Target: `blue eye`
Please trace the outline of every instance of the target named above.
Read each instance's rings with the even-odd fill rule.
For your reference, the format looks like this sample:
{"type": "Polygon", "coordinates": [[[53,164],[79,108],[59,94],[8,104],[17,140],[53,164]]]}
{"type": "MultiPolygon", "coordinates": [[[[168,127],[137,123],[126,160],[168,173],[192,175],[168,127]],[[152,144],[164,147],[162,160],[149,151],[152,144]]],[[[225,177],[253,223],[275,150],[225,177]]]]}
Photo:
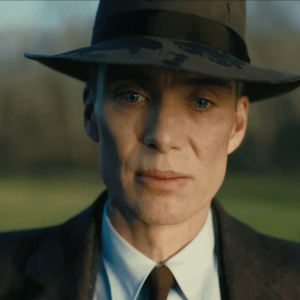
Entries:
{"type": "Polygon", "coordinates": [[[195,99],[195,106],[198,108],[202,108],[202,109],[207,107],[211,105],[211,104],[208,100],[199,98],[200,99],[195,99]]]}
{"type": "Polygon", "coordinates": [[[120,94],[117,96],[123,98],[126,102],[133,103],[139,102],[140,100],[144,100],[139,98],[141,97],[143,98],[139,93],[135,92],[124,92],[120,94]]]}

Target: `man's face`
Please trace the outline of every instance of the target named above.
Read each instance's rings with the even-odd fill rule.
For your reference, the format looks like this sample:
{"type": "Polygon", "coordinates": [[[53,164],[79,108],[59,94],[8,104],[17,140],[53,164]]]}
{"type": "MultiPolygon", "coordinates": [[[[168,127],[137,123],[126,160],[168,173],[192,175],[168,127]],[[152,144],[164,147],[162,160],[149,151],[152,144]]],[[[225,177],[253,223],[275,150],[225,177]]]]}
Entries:
{"type": "Polygon", "coordinates": [[[108,189],[112,205],[124,215],[130,215],[148,224],[179,224],[207,206],[220,188],[226,173],[227,155],[235,150],[243,139],[247,122],[248,98],[243,96],[237,103],[234,82],[214,80],[190,73],[174,71],[153,67],[111,66],[108,70],[107,76],[102,88],[98,86],[98,90],[104,89],[104,95],[97,98],[93,113],[93,119],[99,135],[99,161],[101,175],[108,189]]]}

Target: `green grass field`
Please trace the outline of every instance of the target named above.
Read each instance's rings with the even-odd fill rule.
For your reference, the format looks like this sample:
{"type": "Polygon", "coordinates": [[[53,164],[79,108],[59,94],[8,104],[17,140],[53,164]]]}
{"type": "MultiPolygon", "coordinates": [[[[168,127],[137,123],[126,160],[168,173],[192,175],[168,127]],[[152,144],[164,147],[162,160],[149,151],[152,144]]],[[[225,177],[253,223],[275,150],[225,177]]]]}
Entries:
{"type": "MultiPolygon", "coordinates": [[[[61,223],[79,212],[92,203],[104,187],[98,175],[86,173],[76,174],[77,175],[68,174],[44,177],[33,177],[23,176],[0,179],[0,231],[13,230],[27,228],[42,227],[61,223]]],[[[260,231],[278,237],[293,240],[300,241],[300,176],[279,176],[273,175],[269,176],[263,175],[258,176],[242,175],[227,175],[224,184],[216,197],[229,213],[260,231]]]]}

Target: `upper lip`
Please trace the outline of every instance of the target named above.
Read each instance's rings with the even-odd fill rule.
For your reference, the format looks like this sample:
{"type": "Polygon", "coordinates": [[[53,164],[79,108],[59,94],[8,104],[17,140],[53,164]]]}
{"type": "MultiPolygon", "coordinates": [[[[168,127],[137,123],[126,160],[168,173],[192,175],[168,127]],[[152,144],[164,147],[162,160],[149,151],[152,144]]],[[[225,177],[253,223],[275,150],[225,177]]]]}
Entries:
{"type": "Polygon", "coordinates": [[[175,172],[171,170],[167,171],[163,171],[155,169],[151,169],[153,170],[141,170],[137,172],[137,175],[143,176],[147,176],[152,177],[165,179],[184,178],[191,178],[191,176],[179,172],[175,172]]]}

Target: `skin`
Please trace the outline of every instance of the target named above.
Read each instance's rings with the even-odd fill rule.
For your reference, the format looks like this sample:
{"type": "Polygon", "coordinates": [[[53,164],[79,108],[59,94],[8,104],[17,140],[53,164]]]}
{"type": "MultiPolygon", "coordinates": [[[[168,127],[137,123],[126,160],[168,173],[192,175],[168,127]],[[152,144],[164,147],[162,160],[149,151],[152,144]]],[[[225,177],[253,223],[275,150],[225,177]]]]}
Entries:
{"type": "Polygon", "coordinates": [[[97,81],[87,94],[85,110],[85,130],[94,141],[99,142],[99,165],[101,174],[109,192],[108,215],[113,226],[124,239],[143,254],[158,263],[163,263],[187,245],[199,232],[205,223],[212,200],[222,184],[225,176],[228,155],[237,149],[243,140],[246,131],[249,103],[247,96],[236,97],[234,81],[212,82],[195,74],[155,67],[129,66],[113,66],[108,69],[106,76],[98,75],[97,81]],[[138,174],[139,170],[153,168],[164,171],[169,170],[186,174],[190,178],[183,180],[183,185],[175,185],[167,188],[145,183],[139,180],[138,174]],[[202,78],[190,84],[186,81],[192,78],[202,78]]]}

